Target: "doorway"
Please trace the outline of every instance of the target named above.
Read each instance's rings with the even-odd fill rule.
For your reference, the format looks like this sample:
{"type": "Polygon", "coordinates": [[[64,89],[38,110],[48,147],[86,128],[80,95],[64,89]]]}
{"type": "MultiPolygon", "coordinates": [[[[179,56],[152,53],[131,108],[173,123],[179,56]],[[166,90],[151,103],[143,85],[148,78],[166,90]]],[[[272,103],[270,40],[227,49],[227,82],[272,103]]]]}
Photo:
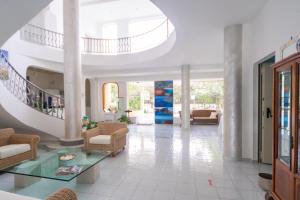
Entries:
{"type": "Polygon", "coordinates": [[[258,70],[259,78],[259,82],[258,109],[258,162],[266,164],[272,164],[272,120],[273,114],[272,107],[273,85],[273,70],[272,66],[275,62],[275,56],[274,56],[259,64],[258,70]]]}
{"type": "Polygon", "coordinates": [[[131,122],[140,125],[150,125],[154,124],[154,82],[152,81],[141,81],[137,82],[128,82],[127,85],[128,97],[127,95],[128,101],[128,109],[132,112],[129,114],[131,122]]]}

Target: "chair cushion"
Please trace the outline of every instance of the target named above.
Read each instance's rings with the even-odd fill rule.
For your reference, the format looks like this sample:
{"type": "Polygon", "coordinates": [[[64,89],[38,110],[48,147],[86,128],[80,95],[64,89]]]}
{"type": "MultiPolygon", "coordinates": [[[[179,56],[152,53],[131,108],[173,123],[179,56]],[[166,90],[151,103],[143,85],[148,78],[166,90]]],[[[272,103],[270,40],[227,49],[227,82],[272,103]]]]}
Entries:
{"type": "Polygon", "coordinates": [[[92,137],[91,137],[89,141],[90,144],[111,144],[111,135],[100,135],[92,137]]]}
{"type": "Polygon", "coordinates": [[[212,119],[209,117],[194,117],[194,119],[212,119]]]}
{"type": "Polygon", "coordinates": [[[24,153],[31,150],[30,145],[28,144],[12,144],[8,145],[2,146],[0,148],[0,159],[3,159],[9,157],[14,156],[18,154],[24,153]]]}
{"type": "Polygon", "coordinates": [[[218,113],[216,112],[211,112],[210,117],[211,118],[215,118],[213,119],[217,118],[218,113]]]}

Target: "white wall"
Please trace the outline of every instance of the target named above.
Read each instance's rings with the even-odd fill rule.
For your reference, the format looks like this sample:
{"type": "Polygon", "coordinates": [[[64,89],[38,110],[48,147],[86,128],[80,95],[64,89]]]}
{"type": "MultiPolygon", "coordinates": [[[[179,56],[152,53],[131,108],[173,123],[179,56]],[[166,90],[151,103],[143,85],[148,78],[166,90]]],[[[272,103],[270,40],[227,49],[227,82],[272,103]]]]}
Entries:
{"type": "Polygon", "coordinates": [[[267,4],[253,20],[245,24],[244,25],[244,47],[243,52],[244,56],[243,63],[243,135],[243,158],[257,159],[257,129],[256,125],[257,117],[258,116],[254,115],[257,105],[256,97],[257,93],[256,83],[257,79],[256,71],[257,63],[264,58],[275,52],[277,62],[280,58],[278,56],[280,47],[287,42],[290,38],[292,36],[300,34],[300,0],[269,0],[267,4]]]}
{"type": "Polygon", "coordinates": [[[46,29],[61,33],[63,33],[63,1],[58,0],[54,0],[28,23],[42,27],[46,29]]]}
{"type": "Polygon", "coordinates": [[[29,67],[26,74],[30,79],[31,82],[43,89],[51,89],[63,91],[64,89],[64,77],[62,73],[58,73],[50,71],[43,70],[36,68],[29,67]]]}
{"type": "Polygon", "coordinates": [[[11,0],[7,1],[1,1],[0,12],[0,19],[2,19],[0,23],[1,28],[0,41],[0,47],[2,46],[5,41],[9,39],[9,37],[23,26],[39,12],[51,2],[51,0],[38,0],[40,1],[32,0],[21,1],[19,0],[11,0]]]}

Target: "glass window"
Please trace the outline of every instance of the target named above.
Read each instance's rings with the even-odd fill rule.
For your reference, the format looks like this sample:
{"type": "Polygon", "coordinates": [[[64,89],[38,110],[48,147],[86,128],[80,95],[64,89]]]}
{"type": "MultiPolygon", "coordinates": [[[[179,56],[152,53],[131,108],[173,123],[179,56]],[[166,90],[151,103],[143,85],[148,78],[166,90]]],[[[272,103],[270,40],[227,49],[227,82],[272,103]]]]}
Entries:
{"type": "Polygon", "coordinates": [[[161,43],[167,39],[169,35],[167,34],[172,33],[173,29],[174,31],[174,27],[171,22],[167,22],[167,19],[164,17],[157,17],[159,18],[154,18],[138,20],[135,20],[129,23],[128,28],[129,33],[129,37],[131,37],[131,51],[134,52],[140,51],[154,47],[161,43]]]}
{"type": "Polygon", "coordinates": [[[173,113],[174,117],[178,117],[179,119],[180,115],[179,113],[180,113],[182,109],[181,104],[181,80],[175,80],[173,83],[173,90],[174,88],[173,97],[173,110],[174,108],[173,113]]]}
{"type": "Polygon", "coordinates": [[[153,108],[154,86],[153,82],[150,82],[147,81],[143,82],[129,82],[128,85],[128,108],[133,111],[133,116],[138,115],[139,111],[141,113],[153,113],[153,108]]]}
{"type": "Polygon", "coordinates": [[[108,49],[110,53],[114,54],[118,53],[118,40],[116,40],[118,37],[118,28],[117,24],[113,23],[108,23],[110,24],[105,24],[103,25],[102,34],[102,39],[108,39],[103,41],[105,41],[104,44],[105,42],[103,49],[104,47],[107,51],[108,49]]]}
{"type": "Polygon", "coordinates": [[[110,24],[104,24],[103,26],[102,33],[102,37],[105,39],[116,39],[118,36],[118,28],[117,24],[113,23],[108,23],[110,24]]]}
{"type": "Polygon", "coordinates": [[[191,110],[206,109],[211,110],[223,110],[224,85],[224,84],[223,80],[191,80],[190,88],[191,104],[190,106],[191,110]]]}
{"type": "Polygon", "coordinates": [[[102,90],[103,98],[103,110],[106,112],[112,112],[114,113],[118,111],[118,106],[119,92],[119,88],[117,83],[104,83],[103,86],[102,90]]]}
{"type": "Polygon", "coordinates": [[[279,115],[278,142],[278,156],[280,160],[289,166],[290,166],[291,156],[291,148],[290,144],[291,136],[291,125],[290,127],[291,121],[291,70],[289,70],[285,71],[279,72],[279,85],[278,89],[279,95],[279,106],[278,113],[279,111],[279,115]]]}

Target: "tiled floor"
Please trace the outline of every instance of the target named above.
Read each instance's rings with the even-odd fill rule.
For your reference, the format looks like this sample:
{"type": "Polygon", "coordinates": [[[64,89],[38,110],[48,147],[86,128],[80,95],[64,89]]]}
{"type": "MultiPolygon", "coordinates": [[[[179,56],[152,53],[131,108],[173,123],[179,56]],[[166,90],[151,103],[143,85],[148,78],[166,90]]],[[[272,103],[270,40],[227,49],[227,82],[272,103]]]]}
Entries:
{"type": "Polygon", "coordinates": [[[269,171],[272,167],[259,165],[255,163],[247,161],[239,162],[225,161],[222,159],[221,142],[221,137],[218,133],[216,126],[193,126],[190,131],[181,131],[180,127],[163,125],[157,126],[131,126],[127,150],[114,158],[109,158],[103,161],[101,168],[101,177],[95,184],[91,185],[76,184],[75,181],[68,183],[43,179],[39,182],[25,189],[15,189],[13,185],[13,176],[5,174],[0,176],[0,189],[8,191],[35,197],[44,198],[51,193],[62,187],[68,187],[73,188],[82,200],[222,200],[228,199],[232,200],[236,199],[251,200],[263,200],[264,192],[259,189],[257,185],[257,176],[258,172],[262,172],[269,171]]]}

